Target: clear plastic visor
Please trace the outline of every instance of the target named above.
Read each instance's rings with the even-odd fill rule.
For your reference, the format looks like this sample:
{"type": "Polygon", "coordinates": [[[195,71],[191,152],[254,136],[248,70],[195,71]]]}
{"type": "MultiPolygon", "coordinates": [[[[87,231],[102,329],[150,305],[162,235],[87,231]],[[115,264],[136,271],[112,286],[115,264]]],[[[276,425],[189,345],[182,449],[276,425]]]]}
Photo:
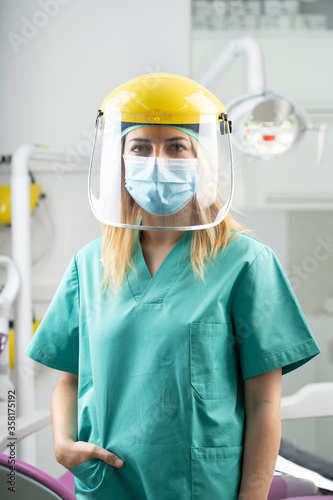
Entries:
{"type": "Polygon", "coordinates": [[[88,187],[90,204],[95,217],[102,223],[113,226],[147,230],[190,230],[207,228],[218,224],[224,219],[230,207],[233,191],[233,167],[228,122],[216,122],[216,115],[206,115],[195,117],[174,116],[168,117],[167,123],[148,122],[150,117],[137,115],[128,116],[124,122],[120,113],[103,114],[97,118],[95,138],[89,173],[88,187]]]}

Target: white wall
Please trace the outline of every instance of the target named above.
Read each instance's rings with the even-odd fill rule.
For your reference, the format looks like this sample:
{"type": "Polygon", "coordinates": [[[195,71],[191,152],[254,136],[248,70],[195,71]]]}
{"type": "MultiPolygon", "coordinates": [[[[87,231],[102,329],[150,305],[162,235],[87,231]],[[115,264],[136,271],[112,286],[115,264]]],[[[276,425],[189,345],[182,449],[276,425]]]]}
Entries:
{"type": "Polygon", "coordinates": [[[0,140],[1,151],[11,152],[23,142],[36,142],[62,148],[70,146],[75,148],[85,132],[93,128],[97,110],[105,96],[117,86],[138,75],[158,71],[172,72],[189,75],[189,15],[190,9],[188,0],[177,2],[173,0],[167,3],[154,0],[135,1],[131,0],[80,0],[19,0],[2,5],[1,26],[1,44],[2,90],[0,98],[3,119],[0,140]],[[55,17],[48,16],[40,6],[53,3],[59,7],[55,17]],[[42,12],[47,17],[45,27],[27,29],[27,20],[34,23],[43,21],[42,12]],[[21,36],[25,42],[13,41],[14,35],[21,36]],[[30,33],[31,39],[25,37],[30,33]]]}
{"type": "MultiPolygon", "coordinates": [[[[60,165],[40,162],[31,162],[30,166],[35,173],[36,181],[41,184],[46,197],[32,217],[32,245],[33,259],[46,247],[43,259],[32,268],[34,308],[37,318],[44,313],[72,255],[89,241],[100,236],[100,226],[91,213],[87,196],[87,166],[82,160],[91,150],[96,113],[106,95],[119,85],[141,74],[156,72],[170,72],[189,76],[190,52],[190,0],[164,2],[153,0],[18,0],[0,4],[0,52],[1,82],[0,104],[1,114],[0,137],[0,154],[12,154],[17,147],[24,143],[43,144],[63,150],[67,160],[60,165]]],[[[65,471],[55,462],[51,427],[39,432],[37,445],[38,459],[37,466],[56,477],[65,471]]],[[[59,377],[58,372],[39,365],[36,374],[37,408],[49,408],[52,390],[59,377]]],[[[0,228],[0,253],[11,255],[10,228],[0,228]]],[[[8,168],[0,166],[0,184],[9,183],[8,168]]]]}

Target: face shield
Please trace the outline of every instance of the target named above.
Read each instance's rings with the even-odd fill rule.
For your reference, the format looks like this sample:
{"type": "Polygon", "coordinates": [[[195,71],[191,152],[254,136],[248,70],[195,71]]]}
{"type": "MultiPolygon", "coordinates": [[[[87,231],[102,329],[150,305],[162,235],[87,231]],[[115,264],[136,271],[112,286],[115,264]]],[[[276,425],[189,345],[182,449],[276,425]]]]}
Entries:
{"type": "Polygon", "coordinates": [[[112,226],[136,229],[168,231],[204,229],[217,225],[224,219],[230,207],[233,191],[233,168],[229,126],[226,115],[222,115],[221,121],[216,121],[216,114],[196,116],[177,115],[163,116],[163,121],[157,116],[135,114],[115,112],[100,112],[96,122],[96,130],[93,150],[89,173],[89,200],[93,213],[100,222],[112,226]]]}

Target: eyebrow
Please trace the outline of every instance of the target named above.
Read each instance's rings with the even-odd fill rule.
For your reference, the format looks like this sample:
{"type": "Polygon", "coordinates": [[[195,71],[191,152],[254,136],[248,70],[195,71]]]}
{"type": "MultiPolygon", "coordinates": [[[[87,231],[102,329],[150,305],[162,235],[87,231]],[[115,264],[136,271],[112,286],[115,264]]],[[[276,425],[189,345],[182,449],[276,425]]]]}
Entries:
{"type": "MultiPolygon", "coordinates": [[[[177,140],[185,140],[189,142],[191,141],[186,137],[173,137],[165,140],[164,142],[169,142],[177,140]]],[[[142,142],[146,142],[151,143],[152,141],[148,139],[140,138],[135,138],[131,139],[127,142],[137,141],[142,142]]]]}

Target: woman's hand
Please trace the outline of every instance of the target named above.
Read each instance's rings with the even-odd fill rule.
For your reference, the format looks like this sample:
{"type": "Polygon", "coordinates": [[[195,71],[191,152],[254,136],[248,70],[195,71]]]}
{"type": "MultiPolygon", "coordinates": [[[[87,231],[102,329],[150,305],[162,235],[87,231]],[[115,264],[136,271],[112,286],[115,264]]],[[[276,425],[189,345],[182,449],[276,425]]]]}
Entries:
{"type": "Polygon", "coordinates": [[[124,462],[115,455],[114,454],[95,444],[82,441],[75,442],[69,439],[68,439],[61,444],[57,446],[55,450],[55,454],[57,462],[64,466],[67,470],[77,466],[86,461],[96,458],[104,461],[110,465],[118,468],[122,467],[124,462]],[[120,460],[119,464],[116,460],[120,460]]]}

